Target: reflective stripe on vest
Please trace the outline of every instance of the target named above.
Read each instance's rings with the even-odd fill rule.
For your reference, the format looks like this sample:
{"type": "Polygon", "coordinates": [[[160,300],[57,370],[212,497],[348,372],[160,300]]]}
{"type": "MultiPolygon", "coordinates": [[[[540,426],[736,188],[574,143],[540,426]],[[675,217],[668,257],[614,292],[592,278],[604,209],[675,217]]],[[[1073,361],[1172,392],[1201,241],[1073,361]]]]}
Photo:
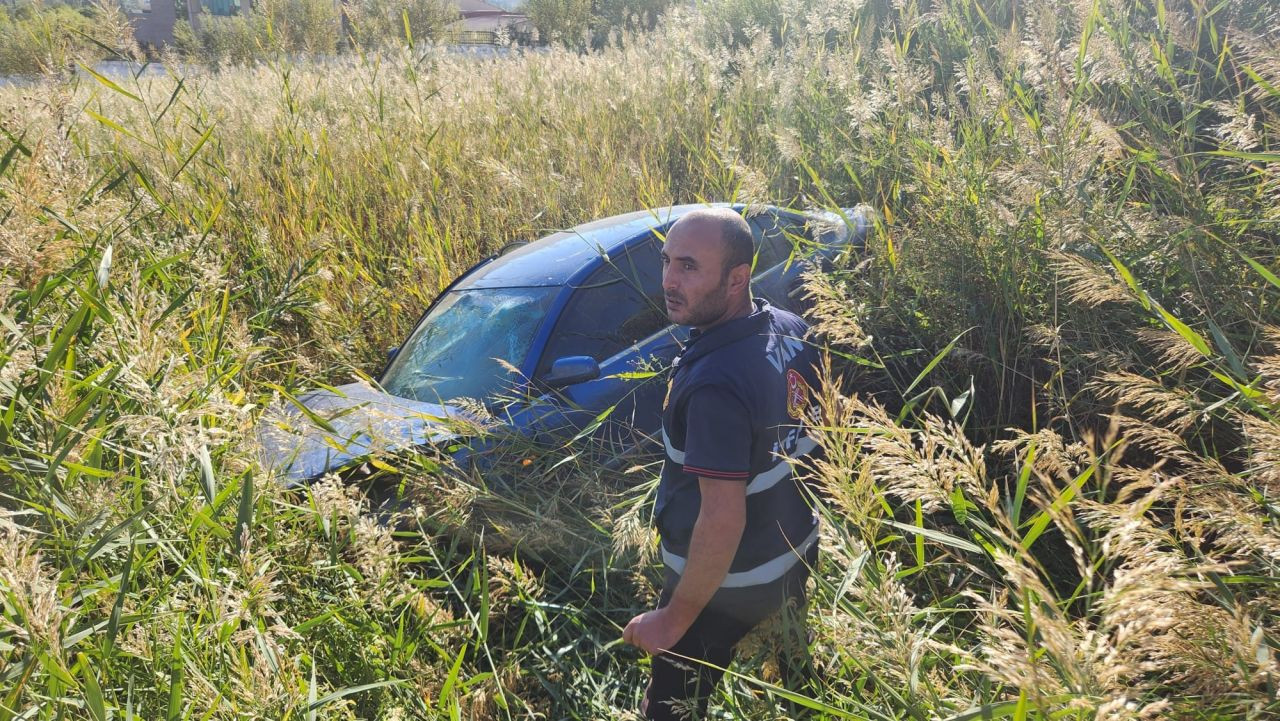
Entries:
{"type": "MultiPolygon", "coordinates": [[[[748,484],[745,493],[749,495],[767,490],[789,476],[791,471],[790,462],[806,455],[817,447],[816,441],[806,435],[799,439],[794,453],[781,460],[773,467],[754,476],[748,484]]],[[[675,449],[664,428],[661,432],[663,442],[668,459],[675,464],[684,465],[685,452],[675,449]]]]}
{"type": "Polygon", "coordinates": [[[661,432],[663,441],[668,458],[675,464],[684,465],[685,452],[674,448],[664,426],[661,432]]]}
{"type": "MultiPolygon", "coordinates": [[[[819,526],[816,524],[807,538],[795,548],[749,570],[735,573],[729,573],[720,585],[721,588],[738,588],[766,584],[782,578],[818,540],[819,526]]],[[[683,573],[687,559],[670,552],[663,544],[661,551],[664,564],[678,575],[683,573]]]]}
{"type": "Polygon", "coordinates": [[[807,436],[803,436],[798,440],[794,454],[780,460],[778,464],[768,470],[754,476],[746,487],[746,494],[749,495],[761,492],[771,488],[791,474],[791,462],[808,454],[817,447],[817,442],[807,436]]]}

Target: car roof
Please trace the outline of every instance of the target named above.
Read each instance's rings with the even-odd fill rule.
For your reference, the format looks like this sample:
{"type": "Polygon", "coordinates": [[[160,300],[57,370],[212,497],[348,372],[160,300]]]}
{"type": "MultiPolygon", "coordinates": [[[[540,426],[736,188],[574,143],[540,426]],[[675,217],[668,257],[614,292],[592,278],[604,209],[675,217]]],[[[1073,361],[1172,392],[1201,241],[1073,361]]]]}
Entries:
{"type": "Polygon", "coordinates": [[[740,211],[742,206],[723,203],[681,205],[635,212],[611,217],[576,226],[570,230],[558,232],[522,246],[477,267],[453,286],[459,290],[482,288],[559,286],[568,283],[588,266],[593,266],[601,254],[614,254],[625,249],[632,239],[648,234],[654,228],[663,226],[696,209],[712,207],[729,207],[740,211]]]}

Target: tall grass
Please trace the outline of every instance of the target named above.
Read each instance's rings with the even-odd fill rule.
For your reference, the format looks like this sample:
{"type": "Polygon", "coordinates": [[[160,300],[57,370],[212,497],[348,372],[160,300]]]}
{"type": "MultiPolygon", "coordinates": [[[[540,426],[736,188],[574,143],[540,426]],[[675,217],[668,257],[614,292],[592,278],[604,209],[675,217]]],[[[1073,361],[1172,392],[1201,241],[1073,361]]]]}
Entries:
{"type": "MultiPolygon", "coordinates": [[[[484,479],[452,471],[432,453],[378,460],[406,501],[393,519],[372,506],[363,486],[333,480],[286,492],[255,462],[254,420],[285,391],[372,374],[433,295],[456,274],[501,245],[618,211],[712,198],[877,209],[869,245],[810,282],[819,336],[833,358],[824,392],[826,462],[809,471],[827,523],[810,615],[820,682],[795,703],[827,718],[1266,718],[1280,711],[1278,638],[1280,340],[1276,243],[1280,66],[1274,11],[1253,3],[831,2],[714,3],[598,54],[553,51],[485,61],[407,49],[319,65],[291,64],[133,80],[89,79],[0,91],[0,229],[3,344],[0,371],[0,718],[624,718],[637,706],[644,661],[617,642],[618,624],[654,599],[653,536],[646,523],[657,459],[615,471],[581,442],[509,446],[510,462],[484,479]]],[[[734,718],[778,718],[779,689],[763,643],[750,644],[717,706],[734,718]]]]}
{"type": "Polygon", "coordinates": [[[212,65],[252,65],[266,58],[286,56],[327,58],[337,52],[372,50],[409,43],[429,43],[442,37],[460,18],[457,5],[443,0],[368,0],[341,4],[319,0],[265,0],[255,4],[250,12],[231,16],[201,15],[197,27],[181,20],[174,28],[174,50],[192,60],[212,65]]]}
{"type": "Polygon", "coordinates": [[[0,75],[20,75],[57,74],[75,70],[77,63],[93,64],[100,60],[129,57],[136,52],[132,30],[125,14],[118,3],[65,3],[58,0],[47,2],[40,0],[16,0],[0,7],[0,75]]]}

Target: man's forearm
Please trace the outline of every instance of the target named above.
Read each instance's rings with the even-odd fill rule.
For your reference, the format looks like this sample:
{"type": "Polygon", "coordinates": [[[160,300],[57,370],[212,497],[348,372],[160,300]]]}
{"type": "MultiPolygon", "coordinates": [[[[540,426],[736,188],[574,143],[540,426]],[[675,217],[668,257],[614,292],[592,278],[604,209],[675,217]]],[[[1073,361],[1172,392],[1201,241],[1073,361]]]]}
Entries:
{"type": "Polygon", "coordinates": [[[706,494],[692,533],[686,565],[668,606],[669,610],[682,622],[691,623],[707,604],[727,575],[745,528],[745,493],[718,497],[715,503],[707,504],[706,494]]]}
{"type": "Polygon", "coordinates": [[[745,484],[740,482],[700,478],[701,506],[693,530],[685,566],[670,600],[664,607],[635,616],[624,629],[623,640],[652,654],[661,653],[673,647],[687,631],[715,593],[728,573],[743,533],[746,521],[745,484]]]}

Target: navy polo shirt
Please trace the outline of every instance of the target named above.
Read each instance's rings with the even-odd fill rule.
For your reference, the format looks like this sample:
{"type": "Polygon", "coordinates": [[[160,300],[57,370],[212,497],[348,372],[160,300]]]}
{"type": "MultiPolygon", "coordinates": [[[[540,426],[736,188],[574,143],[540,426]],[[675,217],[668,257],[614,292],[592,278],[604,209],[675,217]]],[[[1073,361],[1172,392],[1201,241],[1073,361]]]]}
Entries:
{"type": "Polygon", "coordinates": [[[687,345],[675,359],[661,422],[666,454],[654,514],[661,538],[664,563],[679,575],[687,560],[690,539],[700,508],[699,477],[746,483],[746,526],[723,588],[744,588],[778,581],[817,541],[817,517],[793,475],[790,460],[817,452],[817,445],[805,431],[805,422],[815,413],[818,354],[803,338],[808,326],[795,315],[756,298],[752,314],[720,324],[702,333],[694,330],[687,345]]]}

